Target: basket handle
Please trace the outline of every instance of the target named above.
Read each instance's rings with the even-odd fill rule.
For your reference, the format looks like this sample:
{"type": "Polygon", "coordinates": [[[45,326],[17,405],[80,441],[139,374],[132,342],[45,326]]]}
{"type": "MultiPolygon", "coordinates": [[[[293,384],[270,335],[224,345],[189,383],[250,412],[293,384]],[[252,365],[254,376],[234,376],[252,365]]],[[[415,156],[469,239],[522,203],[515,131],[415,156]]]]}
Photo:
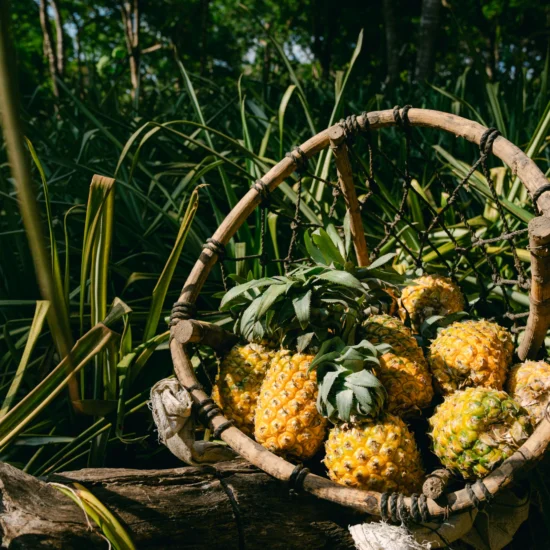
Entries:
{"type": "Polygon", "coordinates": [[[350,223],[351,235],[357,259],[357,265],[367,267],[370,263],[368,251],[362,222],[361,211],[353,181],[353,174],[348,152],[348,147],[345,140],[346,135],[343,127],[338,124],[331,127],[328,131],[329,142],[334,156],[338,175],[338,182],[350,216],[350,223]]]}

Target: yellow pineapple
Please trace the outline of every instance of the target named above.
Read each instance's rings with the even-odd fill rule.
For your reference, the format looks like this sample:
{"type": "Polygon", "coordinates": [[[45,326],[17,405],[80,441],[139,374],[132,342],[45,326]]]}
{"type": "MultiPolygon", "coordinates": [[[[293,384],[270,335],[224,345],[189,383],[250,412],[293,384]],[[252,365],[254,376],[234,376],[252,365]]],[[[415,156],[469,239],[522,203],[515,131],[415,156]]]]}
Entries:
{"type": "Polygon", "coordinates": [[[264,346],[257,344],[249,344],[242,346],[234,346],[221,362],[218,374],[212,392],[212,398],[222,410],[227,418],[233,421],[235,426],[248,435],[252,435],[254,431],[254,417],[259,390],[271,361],[274,351],[264,346]]]}
{"type": "Polygon", "coordinates": [[[344,424],[333,428],[326,443],[326,455],[324,461],[331,479],[345,486],[383,492],[400,492],[408,495],[421,491],[424,475],[420,455],[413,436],[401,418],[385,412],[380,418],[357,424],[344,424]]]}
{"type": "Polygon", "coordinates": [[[397,491],[409,494],[419,490],[424,476],[419,453],[412,435],[403,421],[399,418],[383,411],[387,395],[385,388],[374,374],[374,367],[387,346],[375,346],[366,340],[354,346],[347,346],[338,338],[324,344],[313,363],[318,375],[320,390],[318,410],[334,424],[325,445],[326,453],[324,461],[331,479],[346,486],[379,491],[397,491]]]}
{"type": "Polygon", "coordinates": [[[374,370],[388,392],[387,411],[400,416],[406,416],[417,413],[420,409],[429,406],[433,397],[433,392],[431,376],[426,360],[420,347],[409,329],[398,319],[385,315],[376,315],[368,318],[364,325],[362,336],[374,344],[388,344],[392,348],[380,357],[380,366],[374,370]]]}
{"type": "Polygon", "coordinates": [[[411,285],[404,288],[401,295],[399,314],[404,322],[409,315],[414,331],[419,332],[422,325],[429,317],[436,315],[447,315],[458,312],[463,311],[465,305],[462,293],[458,285],[449,278],[438,275],[426,275],[416,279],[411,285]]]}
{"type": "Polygon", "coordinates": [[[326,431],[326,421],[315,408],[318,392],[316,370],[308,372],[313,356],[282,350],[276,353],[260,388],[257,404],[255,420],[255,436],[257,441],[274,453],[298,460],[305,460],[312,457],[321,447],[326,431]]]}
{"type": "Polygon", "coordinates": [[[495,323],[484,320],[468,320],[454,323],[441,331],[431,344],[428,355],[428,360],[436,388],[444,395],[469,386],[502,389],[512,359],[513,349],[512,335],[504,328],[495,323]]]}
{"type": "Polygon", "coordinates": [[[317,412],[316,403],[318,394],[316,372],[309,368],[313,357],[310,353],[331,335],[338,334],[348,339],[353,339],[357,325],[354,321],[367,298],[367,289],[350,273],[323,266],[302,266],[287,274],[248,281],[229,290],[222,300],[221,310],[232,310],[236,318],[236,331],[249,341],[267,340],[278,344],[281,349],[272,356],[267,372],[259,390],[254,419],[254,435],[257,441],[273,452],[297,460],[305,460],[313,456],[322,445],[326,430],[326,420],[317,412]]]}
{"type": "Polygon", "coordinates": [[[505,392],[481,387],[477,387],[455,392],[446,397],[444,401],[436,410],[430,421],[434,451],[445,467],[460,474],[466,479],[472,479],[485,477],[504,460],[512,455],[527,439],[532,431],[530,420],[527,412],[505,392]]]}
{"type": "Polygon", "coordinates": [[[516,401],[527,410],[534,425],[538,424],[544,415],[550,398],[550,365],[542,361],[526,361],[523,363],[514,365],[511,370],[507,382],[507,390],[516,401]]]}

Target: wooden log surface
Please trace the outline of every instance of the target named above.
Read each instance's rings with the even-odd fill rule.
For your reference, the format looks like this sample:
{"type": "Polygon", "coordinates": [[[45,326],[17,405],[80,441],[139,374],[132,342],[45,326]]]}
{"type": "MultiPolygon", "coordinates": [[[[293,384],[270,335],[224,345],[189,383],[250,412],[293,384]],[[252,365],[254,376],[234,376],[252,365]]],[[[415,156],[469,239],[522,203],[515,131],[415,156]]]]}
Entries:
{"type": "Polygon", "coordinates": [[[0,462],[0,539],[3,547],[22,549],[41,547],[86,550],[90,548],[107,548],[107,542],[96,532],[88,529],[83,512],[75,503],[45,481],[67,484],[78,482],[90,490],[122,523],[138,548],[233,550],[248,549],[292,550],[315,549],[354,550],[354,545],[346,526],[363,521],[365,517],[328,502],[324,502],[306,494],[290,497],[287,487],[244,461],[239,460],[208,466],[162,470],[87,469],[50,476],[47,480],[40,480],[0,462]]]}

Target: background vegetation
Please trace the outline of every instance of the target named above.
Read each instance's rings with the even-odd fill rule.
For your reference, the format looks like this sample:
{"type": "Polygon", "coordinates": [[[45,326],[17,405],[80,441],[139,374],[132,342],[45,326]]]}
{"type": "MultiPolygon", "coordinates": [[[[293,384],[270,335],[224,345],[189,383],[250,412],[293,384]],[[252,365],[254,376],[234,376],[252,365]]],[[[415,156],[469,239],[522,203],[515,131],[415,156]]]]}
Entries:
{"type": "MultiPolygon", "coordinates": [[[[19,209],[17,188],[3,146],[0,155],[0,457],[36,475],[85,466],[161,467],[176,463],[158,443],[146,403],[152,383],[171,374],[166,317],[203,243],[252,182],[294,146],[345,115],[407,104],[450,111],[494,127],[548,170],[549,6],[534,0],[384,1],[364,2],[316,0],[291,1],[167,0],[160,2],[88,2],[77,0],[19,0],[11,5],[12,57],[16,64],[9,78],[17,94],[37,202],[45,235],[48,264],[34,264],[19,209]],[[82,368],[78,381],[67,385],[59,365],[65,349],[87,333],[73,368],[82,368]],[[59,301],[45,302],[36,281],[41,272],[53,282],[59,301]],[[123,336],[119,339],[88,331],[111,311],[107,324],[123,336]],[[90,186],[94,173],[117,179],[115,184],[99,178],[90,186]],[[54,309],[63,323],[51,323],[54,309]],[[93,361],[77,363],[91,353],[93,361]]],[[[427,137],[428,148],[446,172],[459,176],[476,158],[475,147],[434,132],[427,137]]],[[[516,229],[533,216],[529,198],[502,167],[499,191],[518,209],[510,215],[516,229]]],[[[332,191],[309,180],[304,191],[302,216],[326,220],[332,191]]],[[[414,159],[415,178],[435,210],[446,200],[421,156],[414,159]]],[[[481,194],[468,208],[471,219],[480,216],[488,236],[502,232],[498,217],[481,194]]],[[[256,252],[259,246],[259,218],[252,216],[232,244],[239,251],[256,252]]],[[[397,205],[402,183],[388,167],[380,166],[376,181],[387,200],[397,205]]],[[[270,254],[283,254],[289,228],[275,215],[270,216],[270,254]]],[[[218,309],[214,295],[224,288],[216,270],[203,291],[199,307],[204,313],[218,309]]],[[[403,160],[405,142],[393,129],[377,141],[397,163],[403,160]]],[[[281,213],[292,213],[295,190],[287,184],[276,200],[281,213]]],[[[517,290],[514,304],[525,310],[526,292],[517,290]]],[[[332,176],[327,164],[315,167],[318,176],[332,176]]],[[[230,265],[241,274],[258,265],[230,265]]],[[[426,222],[416,204],[416,223],[426,222]]],[[[381,227],[368,236],[380,240],[381,227]]]]}

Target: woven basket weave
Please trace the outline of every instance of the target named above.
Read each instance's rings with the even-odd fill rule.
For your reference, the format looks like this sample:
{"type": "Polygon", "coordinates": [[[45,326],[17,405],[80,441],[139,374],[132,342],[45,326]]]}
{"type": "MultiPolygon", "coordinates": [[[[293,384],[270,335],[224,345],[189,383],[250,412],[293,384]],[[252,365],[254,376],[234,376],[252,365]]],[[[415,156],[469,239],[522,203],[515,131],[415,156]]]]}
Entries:
{"type": "Polygon", "coordinates": [[[214,234],[190,273],[174,310],[170,346],[176,375],[181,385],[189,390],[205,423],[237,453],[270,475],[287,482],[295,489],[302,489],[319,497],[371,514],[393,519],[403,519],[407,517],[426,522],[480,506],[513,481],[518,472],[529,468],[543,455],[550,441],[550,421],[545,416],[534,433],[520,449],[486,477],[462,489],[445,495],[436,502],[422,495],[405,496],[343,487],[276,456],[230,424],[198,383],[186,347],[189,342],[206,341],[216,335],[197,335],[197,331],[208,332],[207,323],[199,325],[192,320],[195,302],[208,275],[218,259],[218,255],[247,218],[261,204],[264,192],[272,192],[299,167],[300,163],[330,146],[336,163],[340,188],[350,214],[352,235],[359,265],[368,265],[368,254],[361,224],[361,215],[354,187],[348,148],[352,134],[377,130],[398,125],[406,128],[425,127],[445,131],[481,146],[482,157],[492,154],[501,159],[521,181],[533,198],[536,212],[542,214],[529,222],[529,243],[531,266],[530,297],[529,315],[522,342],[517,352],[521,360],[535,356],[541,347],[549,324],[550,306],[550,219],[550,197],[548,181],[532,160],[517,147],[493,130],[461,117],[437,111],[407,108],[372,112],[352,117],[312,137],[263,175],[259,185],[254,185],[227,216],[214,234]],[[181,331],[182,325],[189,321],[187,328],[181,331]]]}

